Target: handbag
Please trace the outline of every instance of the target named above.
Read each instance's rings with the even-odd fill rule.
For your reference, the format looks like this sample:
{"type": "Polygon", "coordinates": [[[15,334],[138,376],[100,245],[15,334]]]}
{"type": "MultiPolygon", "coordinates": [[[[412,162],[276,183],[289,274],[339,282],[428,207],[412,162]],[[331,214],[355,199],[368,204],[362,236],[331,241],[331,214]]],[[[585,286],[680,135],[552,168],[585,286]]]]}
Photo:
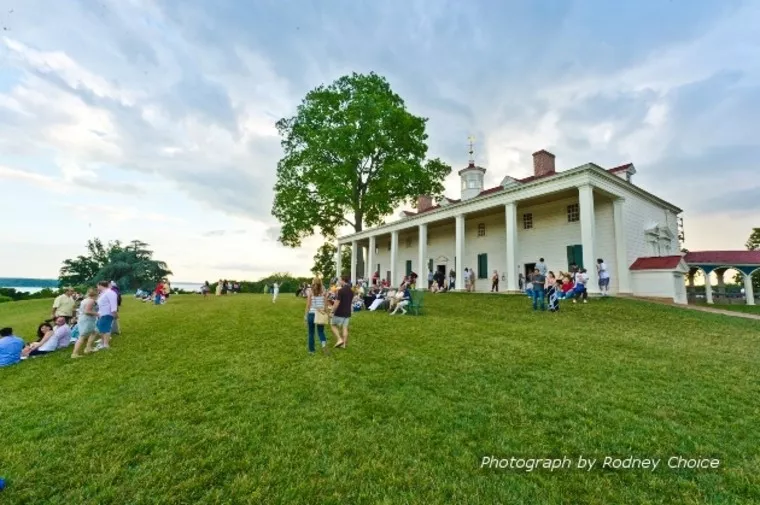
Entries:
{"type": "Polygon", "coordinates": [[[321,310],[317,310],[315,314],[314,324],[317,325],[324,325],[328,324],[329,320],[329,316],[328,315],[325,311],[321,310]]]}

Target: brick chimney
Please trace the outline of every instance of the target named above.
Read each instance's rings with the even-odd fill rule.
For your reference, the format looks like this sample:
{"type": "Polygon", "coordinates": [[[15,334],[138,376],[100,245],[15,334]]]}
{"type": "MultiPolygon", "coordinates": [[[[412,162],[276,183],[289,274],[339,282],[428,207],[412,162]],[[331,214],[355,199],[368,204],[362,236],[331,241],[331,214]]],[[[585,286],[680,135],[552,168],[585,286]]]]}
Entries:
{"type": "Polygon", "coordinates": [[[538,177],[550,175],[555,173],[555,155],[545,150],[541,150],[533,153],[534,171],[534,176],[538,177]]]}
{"type": "Polygon", "coordinates": [[[419,195],[417,202],[417,212],[423,212],[431,208],[433,204],[432,198],[428,195],[419,195]]]}

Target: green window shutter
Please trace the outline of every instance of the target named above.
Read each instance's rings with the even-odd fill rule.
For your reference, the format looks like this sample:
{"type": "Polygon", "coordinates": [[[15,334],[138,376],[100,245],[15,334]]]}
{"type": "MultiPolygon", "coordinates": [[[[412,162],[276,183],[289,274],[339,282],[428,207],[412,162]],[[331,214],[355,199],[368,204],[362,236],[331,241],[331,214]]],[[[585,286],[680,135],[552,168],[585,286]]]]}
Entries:
{"type": "Polygon", "coordinates": [[[583,261],[583,252],[582,245],[571,245],[566,247],[567,252],[568,268],[574,263],[580,268],[584,268],[583,261]]]}
{"type": "Polygon", "coordinates": [[[478,254],[478,278],[483,279],[488,278],[488,269],[487,254],[478,254]]]}
{"type": "Polygon", "coordinates": [[[411,274],[412,272],[412,262],[411,260],[407,260],[406,263],[406,274],[407,276],[411,274]]]}
{"type": "Polygon", "coordinates": [[[428,270],[431,271],[433,270],[434,262],[434,260],[433,259],[429,259],[428,266],[428,270]]]}

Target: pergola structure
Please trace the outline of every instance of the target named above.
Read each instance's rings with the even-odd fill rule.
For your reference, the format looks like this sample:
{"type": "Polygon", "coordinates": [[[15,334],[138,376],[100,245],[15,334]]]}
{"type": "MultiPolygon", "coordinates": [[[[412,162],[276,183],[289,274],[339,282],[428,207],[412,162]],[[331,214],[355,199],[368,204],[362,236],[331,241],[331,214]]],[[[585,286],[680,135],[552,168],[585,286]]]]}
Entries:
{"type": "Polygon", "coordinates": [[[685,253],[684,260],[689,268],[688,280],[690,287],[694,288],[694,274],[701,269],[705,277],[705,296],[708,304],[714,304],[712,285],[710,274],[715,272],[717,277],[719,292],[724,288],[724,274],[730,267],[739,271],[743,274],[745,297],[747,305],[755,305],[754,295],[751,277],[754,272],[760,269],[760,251],[697,251],[685,253]]]}

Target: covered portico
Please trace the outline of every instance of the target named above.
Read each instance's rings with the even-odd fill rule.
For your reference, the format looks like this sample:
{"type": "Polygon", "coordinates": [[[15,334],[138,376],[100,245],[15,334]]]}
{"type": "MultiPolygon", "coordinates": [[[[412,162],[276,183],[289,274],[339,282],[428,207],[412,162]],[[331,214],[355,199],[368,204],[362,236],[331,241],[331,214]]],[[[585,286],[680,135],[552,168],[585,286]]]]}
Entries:
{"type": "Polygon", "coordinates": [[[754,292],[752,282],[752,275],[760,269],[760,251],[697,251],[685,253],[684,260],[689,268],[688,278],[689,288],[694,291],[694,276],[699,270],[703,273],[705,280],[705,299],[708,304],[715,304],[711,274],[716,274],[718,295],[725,295],[725,285],[724,274],[729,269],[738,270],[743,275],[744,292],[747,305],[755,305],[754,292]]]}
{"type": "MultiPolygon", "coordinates": [[[[429,261],[428,253],[429,229],[446,227],[453,232],[453,248],[444,256],[452,260],[456,278],[456,290],[464,290],[463,280],[468,242],[467,238],[466,221],[483,213],[500,216],[504,234],[497,268],[505,278],[507,292],[519,292],[520,260],[520,241],[518,237],[518,216],[521,208],[538,200],[571,196],[577,203],[577,219],[580,230],[578,242],[582,245],[582,263],[592,272],[599,253],[596,220],[595,199],[604,198],[612,207],[612,227],[614,234],[614,251],[618,292],[631,293],[627,256],[625,223],[626,191],[637,190],[634,186],[619,187],[626,182],[592,163],[563,172],[554,174],[549,178],[504,187],[482,193],[477,197],[462,201],[444,200],[441,204],[409,214],[401,220],[340,238],[337,242],[338,250],[345,245],[351,245],[351,279],[355,281],[362,276],[370,277],[377,270],[376,259],[379,241],[384,255],[386,244],[389,252],[388,270],[391,285],[397,286],[402,277],[399,266],[399,237],[403,237],[407,248],[411,236],[417,244],[416,261],[410,261],[407,250],[406,262],[415,264],[414,270],[422,277],[427,274],[429,261]],[[367,248],[367,268],[360,270],[359,256],[367,248]]],[[[596,276],[591,274],[587,288],[591,295],[599,292],[596,276]]],[[[341,254],[336,256],[336,271],[341,272],[341,254]]],[[[418,289],[427,289],[427,282],[418,282],[418,289]]],[[[564,257],[565,246],[561,245],[564,257]]],[[[434,257],[442,256],[434,252],[434,257]]]]}

